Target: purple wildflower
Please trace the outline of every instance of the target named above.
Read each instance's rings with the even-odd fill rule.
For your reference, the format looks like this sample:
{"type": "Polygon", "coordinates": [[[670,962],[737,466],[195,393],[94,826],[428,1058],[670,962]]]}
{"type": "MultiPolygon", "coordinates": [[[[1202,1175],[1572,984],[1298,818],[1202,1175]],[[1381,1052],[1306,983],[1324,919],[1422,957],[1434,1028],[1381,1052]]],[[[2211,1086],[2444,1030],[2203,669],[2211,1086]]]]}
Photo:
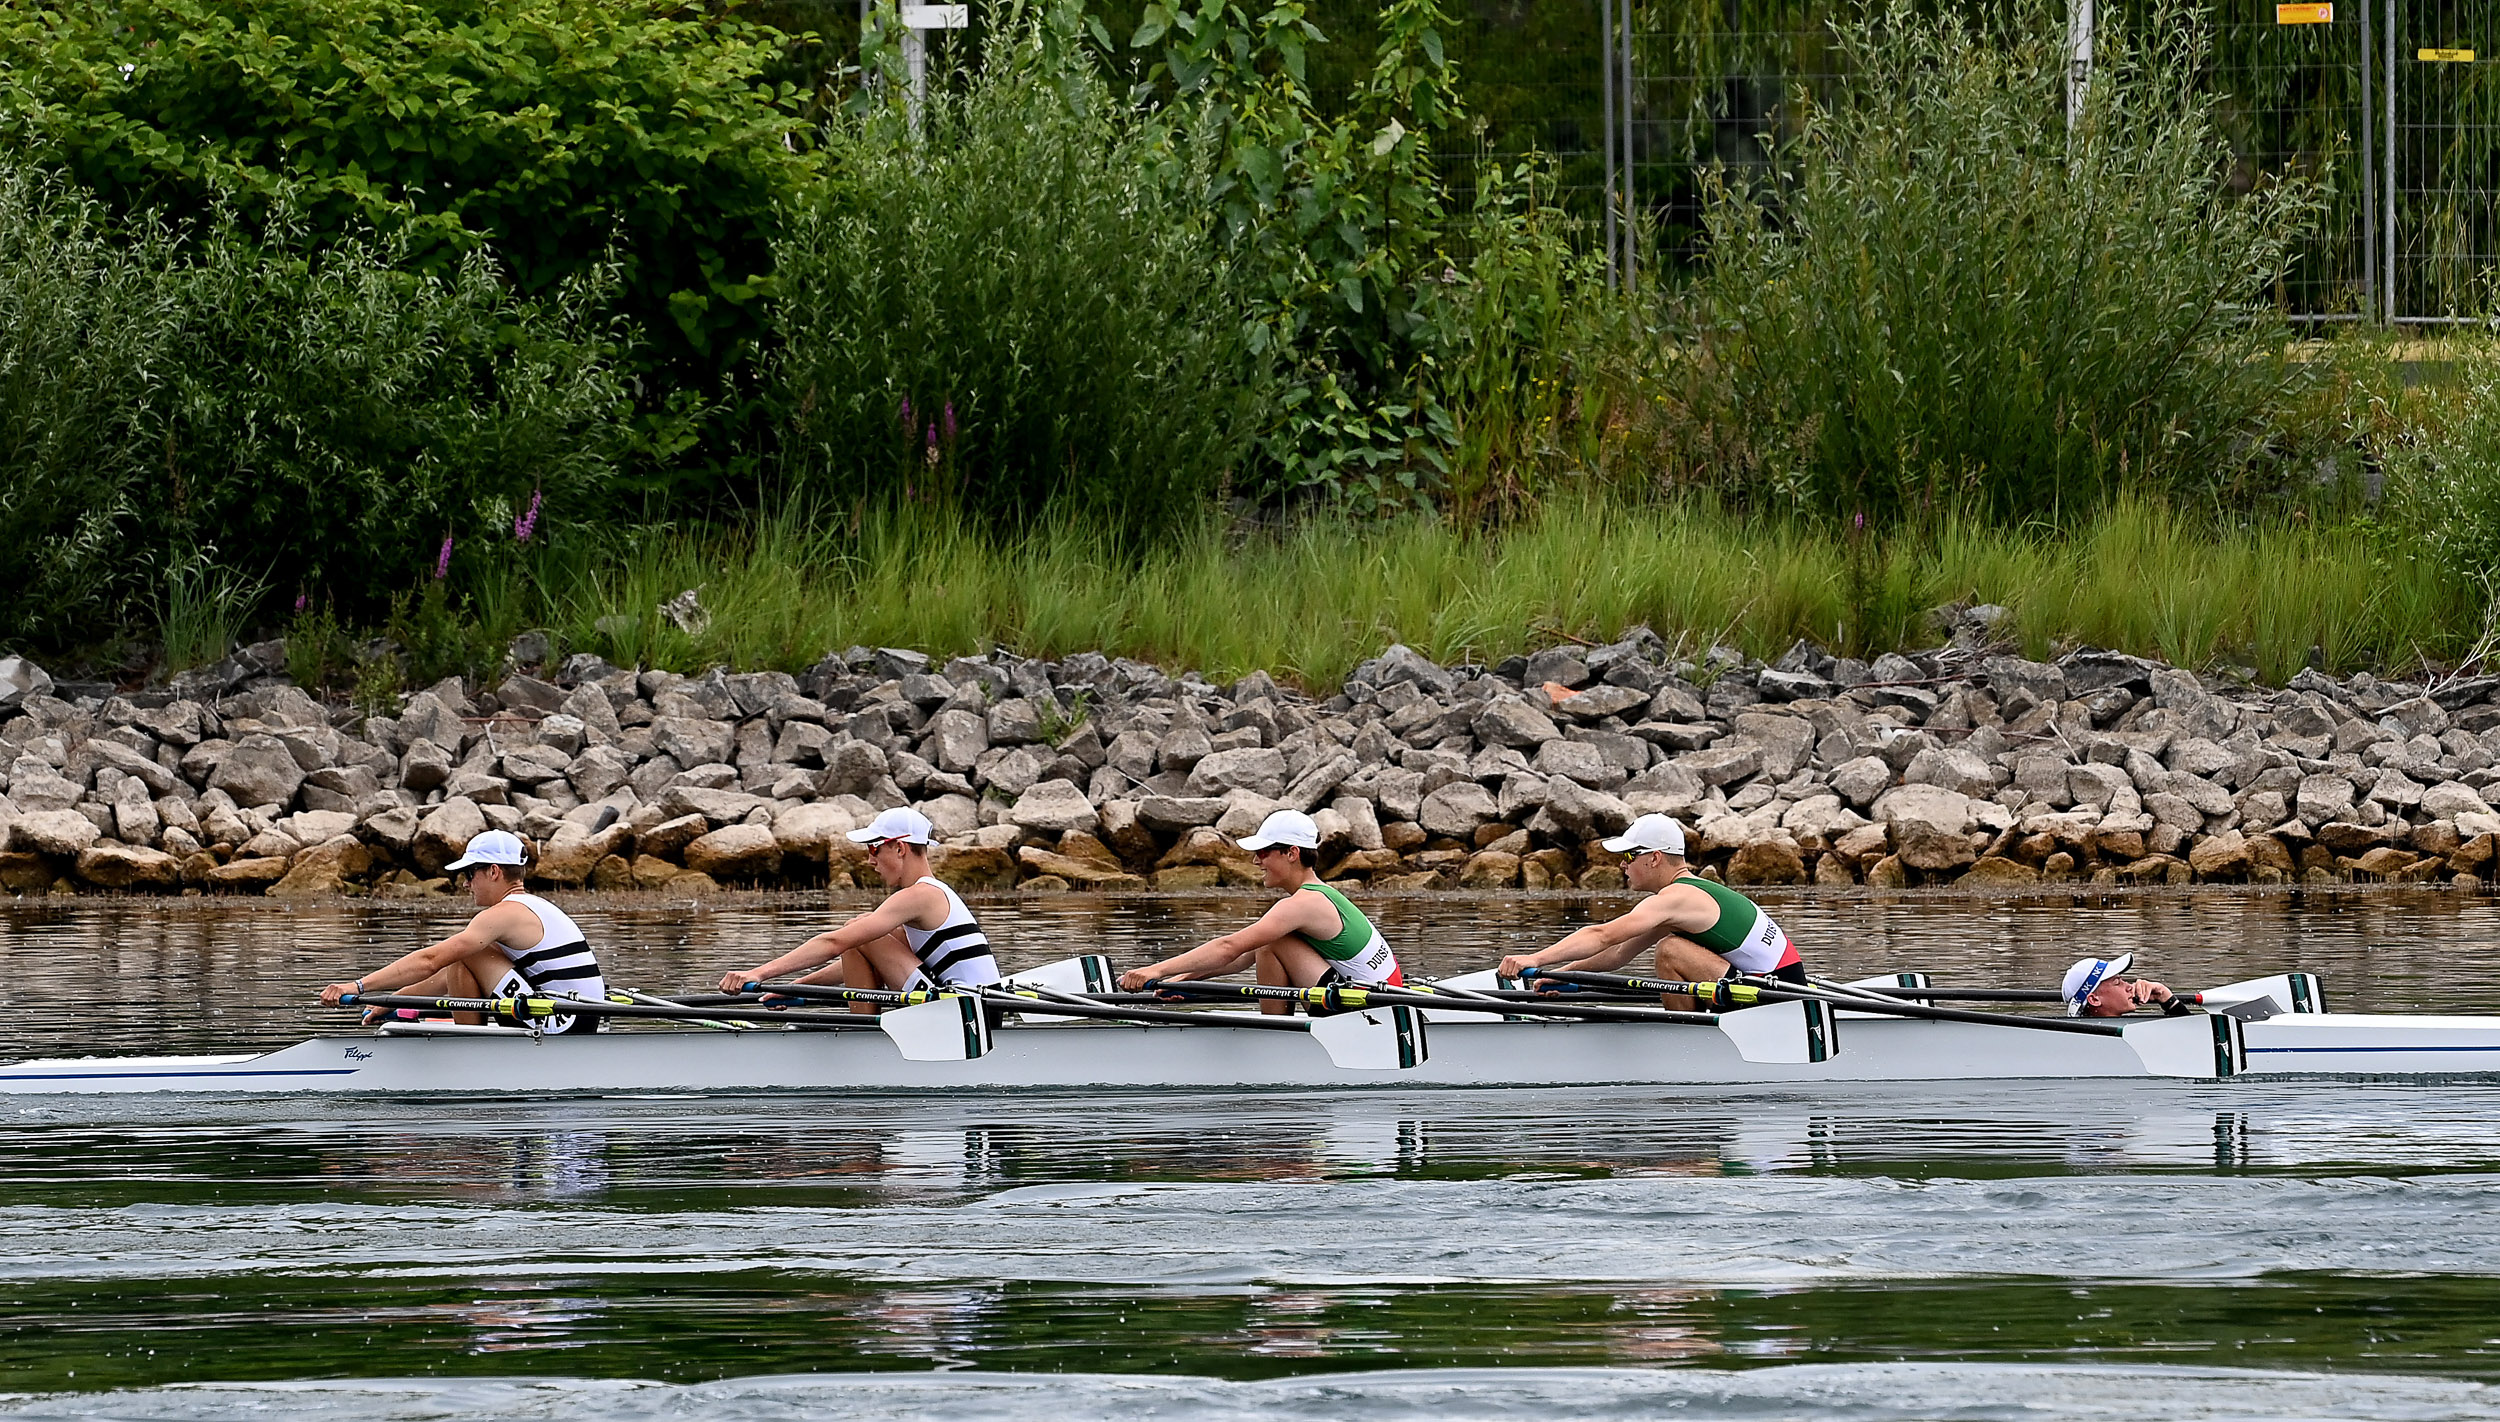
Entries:
{"type": "Polygon", "coordinates": [[[446,535],[442,542],[434,574],[434,580],[440,581],[447,577],[454,544],[453,536],[446,535]]]}
{"type": "Polygon", "coordinates": [[[531,540],[541,511],[543,490],[534,490],[527,511],[514,522],[514,533],[517,541],[525,544],[531,540]]]}
{"type": "Polygon", "coordinates": [[[955,440],[958,430],[956,413],[950,399],[944,405],[942,417],[942,429],[945,440],[950,444],[955,440]]]}
{"type": "Polygon", "coordinates": [[[929,449],[935,450],[939,442],[938,430],[935,424],[931,424],[926,431],[925,443],[929,449]]]}
{"type": "Polygon", "coordinates": [[[906,394],[900,401],[899,421],[906,433],[910,425],[915,422],[911,402],[906,394]]]}
{"type": "Polygon", "coordinates": [[[293,609],[296,614],[300,615],[307,611],[309,603],[309,593],[300,591],[293,602],[293,609]]]}

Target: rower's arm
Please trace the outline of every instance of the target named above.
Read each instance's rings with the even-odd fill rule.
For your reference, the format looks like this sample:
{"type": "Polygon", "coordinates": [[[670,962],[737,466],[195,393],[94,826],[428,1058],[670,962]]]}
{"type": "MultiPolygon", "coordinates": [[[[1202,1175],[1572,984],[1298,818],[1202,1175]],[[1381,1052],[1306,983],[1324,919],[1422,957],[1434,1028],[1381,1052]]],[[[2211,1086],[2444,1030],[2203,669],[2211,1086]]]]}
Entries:
{"type": "Polygon", "coordinates": [[[721,991],[739,992],[746,982],[766,982],[783,975],[818,967],[850,951],[909,926],[919,926],[919,920],[928,915],[935,891],[926,885],[913,885],[888,897],[880,906],[834,929],[815,935],[797,948],[748,970],[732,970],[722,976],[721,991]]]}
{"type": "Polygon", "coordinates": [[[1497,969],[1505,977],[1516,977],[1523,968],[1569,965],[1583,971],[1610,971],[1636,958],[1644,945],[1673,927],[1671,895],[1652,895],[1627,913],[1609,921],[1587,924],[1538,952],[1506,956],[1497,969]]]}
{"type": "Polygon", "coordinates": [[[525,931],[515,916],[526,916],[534,928],[537,919],[520,905],[500,904],[479,913],[459,932],[363,975],[357,982],[335,983],[324,989],[322,1001],[335,1006],[346,994],[378,993],[422,983],[452,965],[489,950],[502,954],[504,937],[525,931]]]}
{"type": "Polygon", "coordinates": [[[1341,924],[1333,906],[1316,894],[1291,893],[1253,923],[1174,957],[1122,974],[1122,989],[1134,991],[1157,979],[1188,980],[1222,976],[1242,969],[1254,960],[1258,950],[1289,936],[1317,931],[1319,938],[1333,936],[1341,924]],[[1319,909],[1325,909],[1330,921],[1324,928],[1313,922],[1319,909]]]}

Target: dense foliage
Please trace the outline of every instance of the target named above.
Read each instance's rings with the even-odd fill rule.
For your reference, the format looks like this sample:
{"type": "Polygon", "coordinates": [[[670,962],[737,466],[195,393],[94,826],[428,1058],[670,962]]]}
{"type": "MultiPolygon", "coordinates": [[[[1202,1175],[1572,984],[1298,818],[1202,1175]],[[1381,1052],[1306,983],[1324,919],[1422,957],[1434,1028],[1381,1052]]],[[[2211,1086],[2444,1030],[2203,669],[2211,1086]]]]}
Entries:
{"type": "Polygon", "coordinates": [[[1845,100],[1813,110],[1765,192],[1722,187],[1709,216],[1710,261],[1688,296],[1698,358],[1688,367],[1696,444],[1774,501],[1822,514],[1897,522],[1968,509],[2012,521],[2085,514],[2134,482],[2203,495],[2246,465],[2294,380],[2281,355],[2288,333],[2263,299],[2309,215],[2315,194],[2294,182],[2242,196],[2231,192],[2232,158],[2195,83],[2201,33],[2191,25],[2102,33],[2103,57],[2080,122],[2070,130],[2064,115],[2065,57],[2047,6],[2013,40],[1990,44],[1958,16],[1920,18],[1904,0],[1840,31],[1852,83],[1845,100]]]}
{"type": "Polygon", "coordinates": [[[1269,359],[1252,352],[1241,284],[1214,236],[1213,164],[1205,147],[1117,101],[1065,32],[1037,28],[993,45],[985,65],[960,94],[932,94],[915,128],[899,99],[832,121],[823,138],[839,182],[825,184],[797,211],[775,259],[780,285],[772,379],[783,400],[783,466],[792,492],[825,496],[841,507],[896,497],[954,504],[990,520],[1023,521],[1050,506],[1133,532],[1166,532],[1190,520],[1237,465],[1270,396],[1269,359]]]}
{"type": "Polygon", "coordinates": [[[777,76],[787,47],[780,37],[686,0],[119,0],[19,8],[0,21],[0,104],[17,136],[121,211],[187,215],[223,200],[254,222],[283,207],[317,245],[358,230],[388,233],[416,271],[447,277],[471,254],[490,247],[520,294],[539,298],[595,266],[614,261],[618,301],[642,331],[657,372],[698,400],[760,332],[772,215],[802,185],[810,160],[793,145],[805,96],[777,76]]]}
{"type": "Polygon", "coordinates": [[[576,277],[539,302],[523,302],[482,253],[438,275],[419,270],[398,241],[352,232],[317,241],[282,210],[250,235],[216,215],[188,238],[155,223],[115,227],[95,202],[50,175],[0,167],[0,475],[0,626],[48,640],[144,616],[170,596],[213,599],[217,587],[340,598],[366,611],[434,570],[444,549],[503,531],[534,495],[561,520],[592,517],[611,477],[630,411],[600,307],[599,271],[576,277]]]}

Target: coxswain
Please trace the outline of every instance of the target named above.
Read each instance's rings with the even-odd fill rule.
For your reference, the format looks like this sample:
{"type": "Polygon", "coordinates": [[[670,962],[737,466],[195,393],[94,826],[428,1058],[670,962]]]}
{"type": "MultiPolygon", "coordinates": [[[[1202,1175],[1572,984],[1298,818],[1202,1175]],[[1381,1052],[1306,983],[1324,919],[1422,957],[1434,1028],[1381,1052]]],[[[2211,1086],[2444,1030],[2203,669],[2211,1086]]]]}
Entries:
{"type": "MultiPolygon", "coordinates": [[[[1503,957],[1498,974],[1515,979],[1527,968],[1565,967],[1579,971],[1612,972],[1652,949],[1657,976],[1684,982],[1714,981],[1735,974],[1762,975],[1802,985],[1808,981],[1799,953],[1774,919],[1742,893],[1689,872],[1681,822],[1665,814],[1645,814],[1634,821],[1623,835],[1603,841],[1605,850],[1630,856],[1623,867],[1630,886],[1648,896],[1630,911],[1609,921],[1584,926],[1540,951],[1503,957]]],[[[1694,1000],[1688,995],[1663,995],[1666,1007],[1689,1010],[1694,1000]]]]}
{"type": "Polygon", "coordinates": [[[2144,979],[2128,979],[2123,976],[2131,968],[2133,955],[2127,952],[2112,959],[2085,958],[2074,963],[2063,976],[2060,992],[2069,1016],[2116,1017],[2144,1008],[2159,1008],[2170,1016],[2186,1013],[2190,1005],[2178,999],[2164,984],[2144,979]]]}
{"type": "MultiPolygon", "coordinates": [[[[1122,974],[1120,986],[1134,992],[1157,980],[1187,980],[1219,977],[1255,963],[1259,983],[1271,986],[1402,985],[1404,981],[1396,956],[1380,933],[1340,890],[1324,882],[1317,871],[1319,832],[1310,815],[1288,810],[1270,814],[1255,833],[1237,842],[1258,864],[1265,887],[1283,892],[1283,897],[1254,923],[1165,960],[1122,974]]],[[[1262,1012],[1287,1013],[1291,1003],[1262,1000],[1262,1012]]]]}
{"type": "MultiPolygon", "coordinates": [[[[601,999],[606,995],[601,970],[583,932],[570,917],[547,900],[523,889],[532,854],[517,834],[491,829],[469,840],[461,857],[445,867],[449,875],[466,877],[469,894],[480,910],[461,931],[351,981],[333,983],[322,989],[321,1002],[336,1006],[348,995],[395,993],[427,997],[601,999]]],[[[533,1023],[545,1035],[598,1030],[599,1018],[564,1014],[533,1023]]],[[[454,1021],[474,1024],[483,1020],[480,1013],[454,1013],[454,1021]]],[[[364,1016],[368,1024],[384,1017],[387,1010],[373,1007],[364,1016]]]]}
{"type": "MultiPolygon", "coordinates": [[[[848,838],[867,847],[872,866],[891,894],[874,909],[813,937],[795,949],[749,969],[725,972],[719,982],[723,992],[740,992],[749,983],[765,983],[789,973],[821,968],[796,982],[915,992],[943,985],[972,987],[998,983],[1001,975],[991,945],[976,918],[953,888],[930,873],[931,822],[917,810],[899,806],[881,812],[867,828],[849,832],[848,838]]],[[[874,1012],[874,1007],[862,1003],[854,1012],[874,1012]]]]}

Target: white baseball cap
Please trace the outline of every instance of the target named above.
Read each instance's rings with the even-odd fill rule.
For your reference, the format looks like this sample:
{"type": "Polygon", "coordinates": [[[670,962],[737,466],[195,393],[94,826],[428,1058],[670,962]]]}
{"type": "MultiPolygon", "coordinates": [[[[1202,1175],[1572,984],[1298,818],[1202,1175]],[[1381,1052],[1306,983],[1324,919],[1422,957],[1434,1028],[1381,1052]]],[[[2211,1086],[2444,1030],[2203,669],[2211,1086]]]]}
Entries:
{"type": "Polygon", "coordinates": [[[918,811],[907,806],[891,808],[879,813],[869,826],[848,832],[847,836],[851,841],[865,844],[896,840],[918,845],[928,845],[931,841],[933,827],[929,819],[918,811]]]}
{"type": "Polygon", "coordinates": [[[483,865],[518,867],[526,865],[527,857],[525,847],[517,835],[504,830],[488,830],[470,839],[465,846],[462,857],[446,866],[445,873],[455,872],[483,865]]]}
{"type": "Polygon", "coordinates": [[[1634,820],[1622,836],[1603,840],[1603,848],[1613,853],[1663,852],[1680,856],[1685,852],[1686,843],[1683,827],[1674,817],[1661,813],[1644,814],[1634,820]]]}
{"type": "Polygon", "coordinates": [[[1320,840],[1315,821],[1309,815],[1289,810],[1281,810],[1268,815],[1255,833],[1238,841],[1241,848],[1254,852],[1278,845],[1317,850],[1320,840]]]}
{"type": "Polygon", "coordinates": [[[2070,1016],[2080,1016],[2086,1000],[2105,980],[2123,975],[2132,967],[2132,953],[2123,953],[2112,959],[2088,958],[2076,961],[2065,973],[2060,990],[2070,1016]]]}

